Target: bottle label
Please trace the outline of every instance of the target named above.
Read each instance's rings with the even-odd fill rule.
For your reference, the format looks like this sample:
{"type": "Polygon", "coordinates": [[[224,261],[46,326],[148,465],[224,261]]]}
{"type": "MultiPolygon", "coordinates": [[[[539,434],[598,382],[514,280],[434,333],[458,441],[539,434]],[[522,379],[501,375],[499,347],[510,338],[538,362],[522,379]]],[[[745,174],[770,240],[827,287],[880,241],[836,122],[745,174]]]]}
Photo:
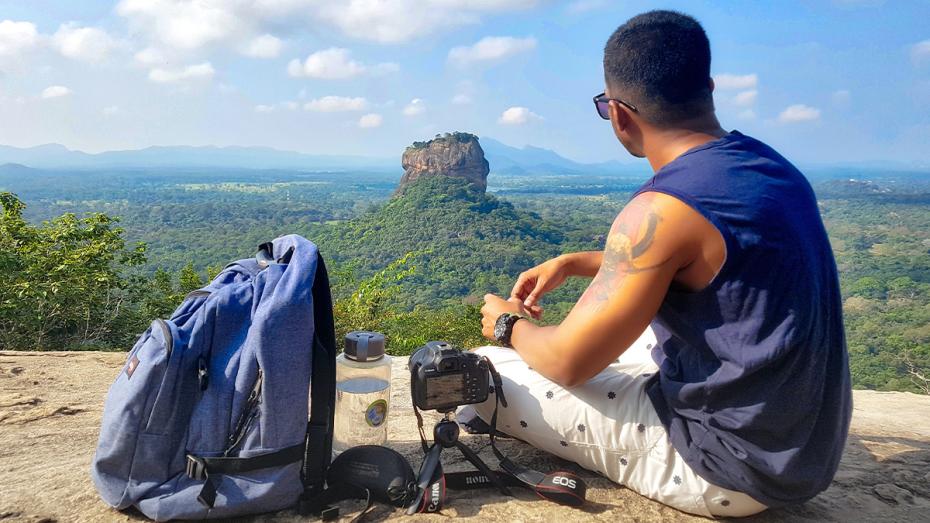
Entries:
{"type": "Polygon", "coordinates": [[[383,424],[387,416],[388,406],[386,400],[382,399],[379,399],[370,404],[366,410],[365,418],[368,425],[374,427],[378,427],[383,424]]]}

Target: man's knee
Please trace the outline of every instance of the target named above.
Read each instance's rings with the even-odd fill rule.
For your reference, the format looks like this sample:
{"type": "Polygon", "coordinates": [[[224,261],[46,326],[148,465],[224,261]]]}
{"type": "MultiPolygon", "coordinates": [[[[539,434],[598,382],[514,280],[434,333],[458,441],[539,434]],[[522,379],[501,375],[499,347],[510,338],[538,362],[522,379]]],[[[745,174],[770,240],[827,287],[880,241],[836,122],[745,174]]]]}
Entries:
{"type": "Polygon", "coordinates": [[[522,359],[516,351],[502,347],[489,345],[477,347],[470,350],[473,352],[488,359],[494,367],[503,377],[513,373],[516,369],[512,364],[519,363],[523,363],[522,359]]]}
{"type": "Polygon", "coordinates": [[[486,345],[484,346],[480,346],[469,349],[471,352],[475,352],[481,355],[485,356],[490,357],[497,354],[497,351],[512,351],[511,349],[507,349],[502,347],[490,345],[486,345]]]}

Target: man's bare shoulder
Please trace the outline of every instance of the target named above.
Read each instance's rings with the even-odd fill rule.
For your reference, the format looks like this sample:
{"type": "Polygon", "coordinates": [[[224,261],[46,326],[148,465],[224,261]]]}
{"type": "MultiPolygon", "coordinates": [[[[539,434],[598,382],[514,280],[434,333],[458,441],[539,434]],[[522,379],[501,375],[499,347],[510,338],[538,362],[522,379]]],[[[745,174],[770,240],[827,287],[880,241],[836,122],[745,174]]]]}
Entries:
{"type": "Polygon", "coordinates": [[[639,194],[628,203],[614,221],[608,240],[608,247],[613,243],[621,243],[625,245],[613,245],[623,251],[628,242],[630,255],[649,265],[667,261],[689,261],[689,253],[700,245],[700,235],[709,224],[705,218],[687,204],[675,197],[661,192],[647,191],[639,194]]]}
{"type": "Polygon", "coordinates": [[[705,217],[695,209],[677,197],[657,191],[649,191],[638,194],[628,205],[636,203],[632,210],[647,208],[657,215],[662,226],[656,233],[656,251],[677,265],[682,270],[675,279],[680,283],[695,290],[704,287],[719,271],[726,257],[726,244],[721,232],[705,217]]]}

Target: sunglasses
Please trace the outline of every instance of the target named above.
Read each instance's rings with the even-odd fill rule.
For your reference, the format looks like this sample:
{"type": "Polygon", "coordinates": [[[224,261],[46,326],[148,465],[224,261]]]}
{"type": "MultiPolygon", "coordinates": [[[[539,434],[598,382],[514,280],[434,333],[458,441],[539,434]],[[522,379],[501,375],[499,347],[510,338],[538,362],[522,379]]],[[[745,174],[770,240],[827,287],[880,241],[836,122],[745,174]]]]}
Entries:
{"type": "Polygon", "coordinates": [[[595,105],[598,115],[605,120],[610,120],[609,111],[609,102],[612,101],[618,102],[634,112],[638,112],[637,108],[632,104],[620,99],[614,98],[608,98],[605,93],[601,93],[593,97],[593,101],[595,105]]]}

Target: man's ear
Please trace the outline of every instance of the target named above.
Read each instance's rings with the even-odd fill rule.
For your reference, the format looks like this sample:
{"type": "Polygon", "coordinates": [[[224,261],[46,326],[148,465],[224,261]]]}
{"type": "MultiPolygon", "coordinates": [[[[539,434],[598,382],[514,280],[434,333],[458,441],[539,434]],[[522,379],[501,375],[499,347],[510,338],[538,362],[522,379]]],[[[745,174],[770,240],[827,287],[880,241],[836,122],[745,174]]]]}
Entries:
{"type": "Polygon", "coordinates": [[[621,133],[625,134],[632,122],[631,117],[627,109],[618,102],[611,99],[608,103],[609,113],[611,117],[611,122],[617,135],[620,136],[621,133]]]}

